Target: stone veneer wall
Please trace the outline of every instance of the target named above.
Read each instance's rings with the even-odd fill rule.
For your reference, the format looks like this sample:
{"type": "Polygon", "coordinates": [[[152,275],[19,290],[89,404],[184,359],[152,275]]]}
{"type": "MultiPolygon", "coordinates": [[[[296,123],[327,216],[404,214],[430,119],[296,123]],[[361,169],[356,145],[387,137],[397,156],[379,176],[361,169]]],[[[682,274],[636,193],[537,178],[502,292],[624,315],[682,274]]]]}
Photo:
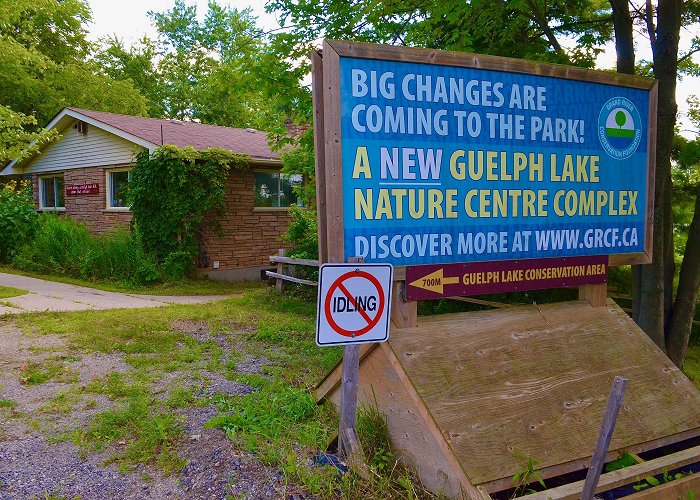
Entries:
{"type": "MultiPolygon", "coordinates": [[[[286,232],[291,219],[286,209],[254,209],[254,171],[232,171],[227,182],[225,197],[226,215],[222,221],[223,237],[219,237],[207,229],[204,240],[204,252],[208,260],[207,265],[198,270],[216,279],[256,279],[260,277],[260,268],[270,267],[269,256],[275,254],[284,246],[280,235],[286,232]],[[219,268],[214,270],[213,261],[219,261],[219,268]]],[[[65,212],[60,212],[73,218],[85,222],[90,230],[96,233],[102,232],[117,224],[128,224],[132,217],[130,212],[106,210],[106,180],[105,167],[94,167],[68,170],[62,171],[66,185],[70,184],[79,185],[93,183],[99,183],[100,194],[71,196],[65,196],[65,212]]],[[[32,180],[35,202],[38,209],[38,176],[33,174],[32,180]]],[[[122,165],[109,168],[125,167],[122,165]]]]}
{"type": "MultiPolygon", "coordinates": [[[[58,212],[71,217],[76,220],[85,222],[88,228],[95,233],[100,233],[118,224],[126,225],[131,221],[132,215],[129,211],[107,210],[106,186],[106,170],[125,167],[129,165],[116,165],[107,168],[103,167],[81,168],[52,172],[41,173],[41,175],[63,174],[65,185],[81,185],[95,183],[99,184],[99,194],[65,196],[65,211],[58,212]]],[[[39,210],[39,175],[34,174],[32,178],[32,183],[35,205],[39,210]]]]}
{"type": "Polygon", "coordinates": [[[224,278],[238,279],[242,278],[251,279],[260,277],[259,270],[264,267],[270,267],[269,256],[275,254],[284,246],[281,237],[287,230],[291,218],[286,209],[254,208],[254,189],[255,175],[253,171],[233,171],[229,177],[225,194],[226,214],[220,225],[225,235],[221,238],[207,230],[204,240],[204,248],[208,261],[207,266],[199,270],[214,278],[219,274],[224,278]],[[214,260],[219,261],[219,269],[213,269],[214,260]],[[246,269],[248,273],[225,272],[246,269]]]}

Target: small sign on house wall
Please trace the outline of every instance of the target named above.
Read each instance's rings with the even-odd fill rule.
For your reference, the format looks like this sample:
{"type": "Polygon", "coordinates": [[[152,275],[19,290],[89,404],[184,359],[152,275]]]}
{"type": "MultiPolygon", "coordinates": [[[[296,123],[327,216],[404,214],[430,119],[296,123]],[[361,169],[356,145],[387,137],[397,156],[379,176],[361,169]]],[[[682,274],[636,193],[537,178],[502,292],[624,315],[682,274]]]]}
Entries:
{"type": "Polygon", "coordinates": [[[65,185],[65,192],[66,196],[88,195],[91,194],[99,194],[99,183],[88,183],[90,184],[72,185],[65,185]]]}

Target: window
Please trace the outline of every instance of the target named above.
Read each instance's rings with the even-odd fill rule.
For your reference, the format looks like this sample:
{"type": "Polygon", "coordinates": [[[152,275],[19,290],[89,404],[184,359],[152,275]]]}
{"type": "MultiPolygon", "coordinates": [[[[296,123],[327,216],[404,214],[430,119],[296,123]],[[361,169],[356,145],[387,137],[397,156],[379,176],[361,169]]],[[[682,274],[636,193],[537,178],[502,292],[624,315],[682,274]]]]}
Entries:
{"type": "Polygon", "coordinates": [[[41,209],[50,210],[65,209],[65,187],[63,175],[57,175],[55,176],[43,176],[39,178],[39,195],[40,201],[39,205],[41,209]]]}
{"type": "Polygon", "coordinates": [[[303,182],[303,176],[298,174],[289,176],[278,172],[256,172],[255,177],[255,188],[254,207],[288,207],[293,204],[303,205],[294,192],[293,187],[303,182]]]}
{"type": "Polygon", "coordinates": [[[107,208],[119,208],[128,209],[126,198],[126,193],[129,182],[131,178],[131,169],[118,169],[116,170],[111,170],[107,172],[107,208]]]}

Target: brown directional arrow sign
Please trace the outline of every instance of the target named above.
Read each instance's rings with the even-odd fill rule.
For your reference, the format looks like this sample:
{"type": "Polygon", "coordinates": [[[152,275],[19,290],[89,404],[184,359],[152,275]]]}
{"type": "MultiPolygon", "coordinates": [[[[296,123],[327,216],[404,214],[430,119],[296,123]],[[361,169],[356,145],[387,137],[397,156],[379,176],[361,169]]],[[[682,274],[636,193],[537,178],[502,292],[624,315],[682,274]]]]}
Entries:
{"type": "Polygon", "coordinates": [[[586,256],[582,257],[543,259],[528,259],[505,261],[465,263],[438,265],[406,266],[406,300],[421,300],[460,296],[579,286],[607,282],[607,256],[586,256]]]}

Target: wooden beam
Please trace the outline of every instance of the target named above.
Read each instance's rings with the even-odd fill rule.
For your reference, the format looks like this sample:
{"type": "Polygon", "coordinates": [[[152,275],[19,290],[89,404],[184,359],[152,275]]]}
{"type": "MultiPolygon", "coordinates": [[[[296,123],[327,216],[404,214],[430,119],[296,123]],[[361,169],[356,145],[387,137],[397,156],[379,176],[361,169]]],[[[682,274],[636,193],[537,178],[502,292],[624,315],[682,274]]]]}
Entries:
{"type": "Polygon", "coordinates": [[[449,300],[461,301],[464,302],[493,307],[496,308],[509,308],[514,306],[514,304],[508,304],[490,301],[475,298],[471,297],[448,297],[449,300]]]}
{"type": "Polygon", "coordinates": [[[324,80],[323,59],[320,51],[313,51],[311,55],[312,63],[312,100],[314,119],[314,144],[316,188],[316,202],[318,233],[319,258],[321,262],[328,262],[327,242],[326,185],[325,146],[324,131],[324,80]]]}
{"type": "MultiPolygon", "coordinates": [[[[339,452],[350,460],[363,460],[361,448],[356,433],[357,401],[357,390],[359,375],[359,362],[360,344],[351,344],[344,347],[340,409],[339,438],[339,452]]],[[[363,257],[349,257],[347,262],[360,264],[365,262],[363,257]]]]}
{"type": "Polygon", "coordinates": [[[614,380],[595,447],[594,451],[585,481],[581,497],[584,500],[592,500],[594,495],[595,489],[601,474],[612,437],[617,419],[628,382],[628,380],[617,375],[614,380]]]}
{"type": "MultiPolygon", "coordinates": [[[[315,398],[317,403],[321,402],[339,386],[342,380],[342,358],[322,381],[317,385],[314,391],[315,398]]],[[[374,343],[362,344],[360,347],[359,361],[362,362],[366,356],[368,356],[372,350],[376,348],[378,344],[374,343]]]]}
{"type": "Polygon", "coordinates": [[[270,262],[275,263],[282,263],[292,265],[299,265],[313,267],[319,267],[319,260],[304,259],[292,258],[294,257],[276,256],[274,255],[269,257],[270,262]]]}
{"type": "Polygon", "coordinates": [[[579,300],[586,300],[594,307],[605,307],[607,299],[606,295],[607,291],[607,283],[600,284],[579,286],[579,300]]]}
{"type": "MultiPolygon", "coordinates": [[[[641,478],[661,473],[664,469],[671,470],[700,461],[700,445],[692,448],[661,457],[601,475],[595,492],[602,492],[634,482],[637,478],[641,478]]],[[[574,500],[579,499],[585,482],[583,480],[540,492],[524,497],[530,500],[574,500]]]]}
{"type": "Polygon", "coordinates": [[[357,388],[359,373],[359,344],[351,344],[344,347],[340,409],[339,438],[339,453],[349,458],[356,454],[357,450],[353,449],[353,443],[344,441],[343,437],[349,432],[355,432],[357,408],[357,388]]]}
{"type": "Polygon", "coordinates": [[[324,41],[323,52],[323,130],[315,129],[323,138],[324,186],[318,186],[325,190],[326,210],[325,208],[326,244],[327,255],[321,258],[321,262],[340,263],[345,262],[344,248],[343,244],[344,238],[342,172],[340,89],[340,57],[331,45],[324,41]]]}
{"type": "MultiPolygon", "coordinates": [[[[497,56],[465,53],[432,49],[424,49],[331,40],[326,39],[324,43],[324,47],[328,46],[341,56],[346,57],[377,59],[406,62],[474,68],[538,75],[542,76],[599,83],[651,90],[657,85],[656,80],[627,74],[606,72],[579,68],[570,66],[508,58],[497,56]]],[[[327,54],[324,49],[324,59],[327,54]]]]}
{"type": "Polygon", "coordinates": [[[363,451],[355,428],[345,428],[339,440],[339,444],[341,441],[346,450],[346,454],[348,465],[361,476],[363,480],[368,480],[370,476],[365,456],[363,451]]]}
{"type": "Polygon", "coordinates": [[[393,324],[398,328],[408,328],[417,326],[417,302],[413,301],[409,302],[405,300],[405,281],[394,281],[392,290],[391,319],[393,324]]]}
{"type": "MultiPolygon", "coordinates": [[[[280,262],[277,265],[277,272],[275,273],[276,281],[275,289],[278,294],[282,293],[283,289],[283,280],[282,278],[284,274],[284,263],[280,262]]],[[[286,249],[279,249],[279,257],[285,257],[286,249]]],[[[267,276],[270,276],[269,272],[267,276]]]]}
{"type": "Polygon", "coordinates": [[[698,491],[700,493],[700,474],[695,473],[677,480],[672,481],[652,488],[645,489],[629,496],[625,497],[625,500],[688,500],[696,497],[698,491]]]}

